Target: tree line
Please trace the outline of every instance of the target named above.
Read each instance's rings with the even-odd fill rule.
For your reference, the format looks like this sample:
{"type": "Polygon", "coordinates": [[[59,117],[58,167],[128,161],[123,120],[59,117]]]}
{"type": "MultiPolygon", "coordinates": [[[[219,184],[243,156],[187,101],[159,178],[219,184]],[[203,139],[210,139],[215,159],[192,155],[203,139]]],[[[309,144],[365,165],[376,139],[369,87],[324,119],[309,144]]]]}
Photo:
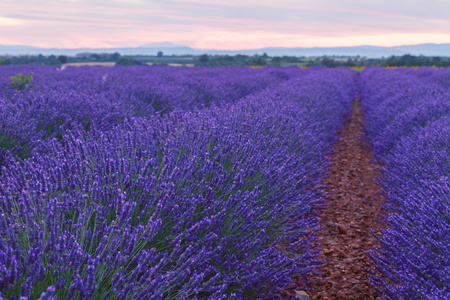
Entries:
{"type": "Polygon", "coordinates": [[[374,59],[356,56],[354,57],[332,56],[307,57],[301,56],[270,56],[265,53],[262,55],[211,55],[205,54],[201,55],[177,56],[176,55],[166,56],[160,51],[155,55],[135,55],[123,56],[118,53],[81,53],[74,56],[37,55],[5,56],[0,56],[0,65],[59,65],[74,62],[114,62],[119,65],[137,65],[146,63],[161,64],[178,63],[195,65],[196,66],[290,66],[294,65],[299,66],[324,66],[329,68],[342,67],[365,67],[374,65],[383,67],[392,66],[405,66],[409,67],[418,66],[450,67],[450,57],[442,57],[416,56],[407,54],[402,56],[391,56],[387,58],[380,58],[374,59]]]}

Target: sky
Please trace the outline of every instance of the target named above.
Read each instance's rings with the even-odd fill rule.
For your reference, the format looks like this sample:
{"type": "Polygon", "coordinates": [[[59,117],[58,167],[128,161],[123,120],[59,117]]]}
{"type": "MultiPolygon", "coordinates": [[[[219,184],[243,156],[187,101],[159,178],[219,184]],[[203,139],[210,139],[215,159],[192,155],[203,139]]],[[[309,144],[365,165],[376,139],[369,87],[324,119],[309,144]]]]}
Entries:
{"type": "Polygon", "coordinates": [[[101,48],[134,47],[154,43],[169,42],[201,49],[219,49],[224,50],[253,49],[267,47],[331,47],[369,45],[376,46],[395,46],[428,43],[450,43],[450,0],[244,0],[86,0],[0,0],[0,45],[23,45],[47,48],[101,48]]]}

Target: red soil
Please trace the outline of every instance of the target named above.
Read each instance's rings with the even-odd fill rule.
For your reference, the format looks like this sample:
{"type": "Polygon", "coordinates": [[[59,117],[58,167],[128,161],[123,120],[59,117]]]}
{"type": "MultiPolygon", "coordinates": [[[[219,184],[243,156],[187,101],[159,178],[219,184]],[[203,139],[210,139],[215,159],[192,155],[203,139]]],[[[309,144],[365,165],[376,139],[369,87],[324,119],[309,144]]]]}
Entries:
{"type": "MultiPolygon", "coordinates": [[[[370,227],[377,235],[381,235],[378,229],[381,225],[378,221],[382,218],[381,207],[380,188],[377,184],[377,178],[380,172],[378,166],[372,163],[373,158],[367,144],[361,139],[363,134],[361,123],[363,117],[359,109],[360,103],[357,95],[351,118],[340,134],[339,140],[330,159],[329,177],[325,179],[327,199],[327,208],[318,212],[321,218],[321,224],[323,228],[319,233],[319,244],[322,250],[318,259],[327,262],[325,266],[318,270],[321,274],[312,276],[309,286],[312,289],[305,292],[312,299],[374,299],[380,295],[370,286],[368,270],[375,271],[374,263],[362,252],[371,250],[375,247],[380,248],[378,241],[370,232],[370,227]]],[[[287,289],[282,292],[283,297],[295,298],[295,291],[287,289]]],[[[298,298],[308,299],[307,295],[298,298]]]]}

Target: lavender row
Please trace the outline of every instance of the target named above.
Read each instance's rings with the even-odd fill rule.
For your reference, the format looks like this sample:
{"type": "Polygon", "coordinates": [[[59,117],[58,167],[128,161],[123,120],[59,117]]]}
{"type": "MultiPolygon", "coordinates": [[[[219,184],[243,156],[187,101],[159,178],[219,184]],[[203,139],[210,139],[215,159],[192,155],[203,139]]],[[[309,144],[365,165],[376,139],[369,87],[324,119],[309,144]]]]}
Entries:
{"type": "Polygon", "coordinates": [[[371,140],[376,157],[383,166],[383,175],[381,181],[386,199],[386,207],[390,213],[387,219],[388,229],[384,230],[380,242],[383,248],[370,253],[379,271],[385,276],[386,280],[374,278],[373,284],[383,295],[385,299],[450,299],[450,158],[450,97],[448,81],[450,73],[446,70],[411,70],[399,69],[395,70],[369,69],[362,72],[360,81],[362,104],[366,120],[366,136],[371,140]]]}
{"type": "Polygon", "coordinates": [[[305,71],[301,77],[289,80],[276,87],[249,96],[234,103],[190,112],[176,111],[159,118],[132,118],[105,132],[93,124],[89,131],[76,124],[59,139],[49,138],[38,143],[28,159],[22,160],[7,152],[0,180],[0,289],[5,300],[20,296],[35,299],[47,291],[61,299],[235,299],[272,297],[295,276],[307,277],[320,264],[316,259],[319,250],[313,246],[320,221],[312,209],[322,200],[320,191],[315,189],[327,167],[325,158],[350,112],[355,90],[355,73],[350,70],[332,70],[321,69],[305,71]]]}
{"type": "Polygon", "coordinates": [[[54,67],[36,66],[27,67],[0,67],[0,146],[11,150],[23,158],[27,157],[37,141],[51,137],[61,138],[62,133],[76,124],[88,130],[93,124],[105,131],[114,126],[123,123],[125,119],[136,117],[152,118],[174,110],[192,110],[213,105],[221,105],[234,102],[243,97],[280,83],[299,73],[297,69],[273,69],[255,70],[248,68],[225,68],[221,69],[205,68],[198,69],[190,68],[145,67],[128,68],[118,67],[114,68],[92,67],[68,68],[62,71],[54,67]],[[10,77],[20,73],[27,75],[33,71],[32,87],[17,91],[11,85],[10,77]]]}

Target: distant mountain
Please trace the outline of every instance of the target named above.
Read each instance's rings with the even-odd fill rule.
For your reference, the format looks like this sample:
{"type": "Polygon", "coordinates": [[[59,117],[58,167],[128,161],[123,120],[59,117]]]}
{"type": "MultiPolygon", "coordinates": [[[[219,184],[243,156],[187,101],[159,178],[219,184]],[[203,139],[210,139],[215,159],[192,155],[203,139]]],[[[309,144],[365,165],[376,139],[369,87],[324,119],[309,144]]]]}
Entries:
{"type": "Polygon", "coordinates": [[[111,53],[118,52],[122,55],[156,55],[160,50],[166,55],[194,55],[207,54],[234,55],[238,54],[251,55],[266,53],[271,56],[281,56],[285,55],[294,56],[321,56],[325,55],[332,56],[358,56],[373,58],[387,57],[393,55],[399,56],[404,54],[434,56],[445,56],[450,57],[450,44],[429,44],[409,45],[393,47],[362,46],[346,47],[325,47],[303,48],[294,48],[272,47],[249,50],[225,50],[197,49],[168,42],[163,43],[147,44],[138,47],[110,48],[88,48],[74,49],[52,48],[42,48],[26,46],[8,46],[0,45],[0,55],[36,55],[40,54],[45,55],[66,55],[73,56],[79,53],[111,53]]]}
{"type": "Polygon", "coordinates": [[[172,44],[160,43],[163,45],[155,47],[151,44],[138,47],[108,48],[81,48],[75,49],[53,48],[42,48],[27,46],[10,46],[0,45],[0,55],[36,55],[40,54],[45,55],[66,55],[73,56],[79,53],[113,53],[117,52],[123,55],[157,55],[157,51],[162,51],[166,55],[195,55],[204,53],[204,51],[195,49],[185,46],[179,46],[172,44]]]}
{"type": "Polygon", "coordinates": [[[436,56],[446,56],[450,57],[450,44],[420,44],[418,45],[413,45],[405,46],[393,47],[395,48],[405,52],[411,53],[420,53],[414,55],[436,56]]]}
{"type": "Polygon", "coordinates": [[[322,56],[326,55],[331,56],[358,56],[372,58],[377,58],[386,57],[394,55],[399,56],[409,54],[419,56],[419,55],[432,56],[446,56],[450,57],[450,44],[423,44],[419,45],[402,46],[392,47],[364,46],[342,47],[325,47],[303,48],[288,48],[272,47],[253,50],[237,50],[233,51],[211,50],[204,50],[205,52],[213,54],[229,54],[233,55],[238,54],[245,54],[249,55],[266,53],[270,56],[280,56],[284,55],[299,56],[322,56]]]}

